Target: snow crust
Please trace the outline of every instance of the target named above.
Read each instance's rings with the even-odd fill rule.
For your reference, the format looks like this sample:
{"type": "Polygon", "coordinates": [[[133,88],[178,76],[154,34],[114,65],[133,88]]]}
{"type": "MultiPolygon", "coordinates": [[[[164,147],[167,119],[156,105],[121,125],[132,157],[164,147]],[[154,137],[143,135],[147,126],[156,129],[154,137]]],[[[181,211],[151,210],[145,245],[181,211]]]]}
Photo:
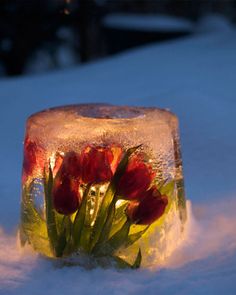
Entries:
{"type": "Polygon", "coordinates": [[[229,20],[227,19],[223,16],[219,14],[209,14],[200,18],[195,29],[196,32],[201,33],[220,32],[230,31],[232,30],[232,26],[229,20]]]}
{"type": "Polygon", "coordinates": [[[124,29],[129,29],[149,31],[163,31],[161,32],[170,31],[191,31],[193,28],[193,24],[189,21],[185,19],[178,17],[171,16],[158,14],[139,14],[117,13],[112,13],[105,16],[103,22],[106,27],[114,28],[119,29],[123,28],[124,29]]]}
{"type": "Polygon", "coordinates": [[[236,156],[236,138],[235,134],[236,118],[235,80],[236,72],[236,30],[211,34],[159,45],[154,45],[131,51],[103,61],[72,69],[36,76],[0,80],[0,130],[1,134],[0,159],[1,167],[0,190],[0,294],[31,294],[35,295],[48,294],[110,294],[114,295],[127,294],[192,294],[225,294],[232,295],[236,294],[236,183],[235,178],[236,156]],[[29,250],[20,252],[16,242],[16,230],[19,217],[20,193],[20,180],[25,119],[32,113],[48,107],[66,104],[89,102],[104,102],[118,104],[153,106],[169,108],[179,116],[187,195],[191,203],[192,208],[188,225],[188,234],[185,241],[167,261],[157,270],[124,271],[96,269],[89,271],[77,267],[67,268],[56,268],[48,261],[43,260],[29,250]]]}

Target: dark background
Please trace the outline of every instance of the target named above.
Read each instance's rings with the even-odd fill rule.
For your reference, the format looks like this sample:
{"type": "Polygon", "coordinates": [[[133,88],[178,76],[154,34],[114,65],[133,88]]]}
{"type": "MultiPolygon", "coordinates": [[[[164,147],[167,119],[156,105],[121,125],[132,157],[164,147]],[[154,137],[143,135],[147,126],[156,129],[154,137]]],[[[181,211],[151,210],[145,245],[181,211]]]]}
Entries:
{"type": "Polygon", "coordinates": [[[187,1],[179,0],[59,0],[0,0],[0,76],[10,76],[36,73],[76,65],[110,55],[132,47],[152,42],[162,42],[172,39],[187,36],[196,32],[187,30],[174,30],[162,31],[157,29],[152,32],[133,28],[121,29],[108,27],[104,23],[105,17],[113,13],[127,13],[131,15],[140,14],[147,16],[153,13],[157,18],[161,15],[166,15],[184,18],[195,25],[206,14],[217,14],[223,16],[230,22],[235,23],[236,19],[236,0],[191,0],[187,1]]]}

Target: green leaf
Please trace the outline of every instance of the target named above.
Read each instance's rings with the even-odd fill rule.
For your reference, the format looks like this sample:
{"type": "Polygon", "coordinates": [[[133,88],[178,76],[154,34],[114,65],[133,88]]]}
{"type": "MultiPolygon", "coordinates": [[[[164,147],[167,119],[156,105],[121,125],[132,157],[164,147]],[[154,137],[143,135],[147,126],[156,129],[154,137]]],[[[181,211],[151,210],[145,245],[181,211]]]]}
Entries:
{"type": "Polygon", "coordinates": [[[132,266],[133,269],[137,269],[140,268],[142,259],[141,249],[139,247],[139,251],[135,260],[132,266]]]}
{"type": "Polygon", "coordinates": [[[148,230],[149,226],[147,226],[144,230],[137,232],[133,234],[131,234],[128,236],[126,241],[125,242],[125,247],[128,247],[135,243],[135,242],[141,238],[144,233],[148,230]]]}
{"type": "Polygon", "coordinates": [[[47,231],[47,227],[45,222],[41,216],[35,208],[33,202],[31,198],[30,189],[30,185],[29,188],[24,187],[22,192],[21,213],[20,236],[21,242],[23,246],[27,241],[28,241],[36,251],[42,254],[47,256],[51,256],[52,254],[50,251],[49,247],[47,231]]]}
{"type": "Polygon", "coordinates": [[[79,248],[84,249],[82,250],[86,253],[89,253],[90,249],[90,238],[92,230],[92,227],[88,224],[84,223],[82,230],[82,231],[79,243],[79,248]]]}
{"type": "Polygon", "coordinates": [[[110,231],[112,226],[113,220],[115,213],[115,202],[112,202],[110,207],[109,210],[107,218],[105,224],[104,224],[102,232],[100,234],[98,241],[95,245],[93,251],[94,254],[98,253],[99,251],[100,250],[105,247],[105,243],[106,243],[109,237],[110,231]]]}
{"type": "MultiPolygon", "coordinates": [[[[82,233],[85,229],[84,230],[84,226],[86,218],[87,206],[88,196],[90,189],[90,185],[88,185],[85,190],[83,196],[81,205],[79,209],[76,214],[73,225],[73,234],[74,244],[76,251],[80,247],[80,243],[82,235],[82,233]]],[[[86,234],[85,231],[83,234],[86,234]]],[[[84,241],[83,242],[84,244],[84,241]]]]}
{"type": "Polygon", "coordinates": [[[58,233],[57,252],[58,257],[62,257],[65,251],[66,247],[68,248],[69,244],[73,241],[71,241],[72,223],[69,216],[63,216],[62,221],[60,227],[60,232],[58,233]]]}
{"type": "Polygon", "coordinates": [[[130,269],[136,269],[140,268],[142,259],[141,249],[139,249],[138,253],[135,260],[133,264],[128,263],[128,262],[121,258],[117,256],[113,256],[113,258],[116,263],[116,265],[118,268],[125,269],[129,268],[130,269]]]}
{"type": "Polygon", "coordinates": [[[27,188],[25,186],[22,193],[21,213],[21,220],[23,220],[23,222],[27,222],[38,223],[43,222],[43,220],[41,216],[35,208],[33,202],[31,198],[30,190],[27,190],[27,188]]]}
{"type": "Polygon", "coordinates": [[[110,208],[112,202],[115,195],[116,190],[116,186],[124,172],[127,166],[129,159],[129,158],[141,145],[138,146],[133,148],[131,148],[127,150],[118,166],[116,171],[108,187],[104,197],[101,204],[94,226],[92,234],[90,243],[91,245],[91,251],[92,251],[99,239],[100,235],[103,231],[103,228],[106,222],[107,218],[111,218],[107,215],[111,214],[112,210],[110,208]]]}
{"type": "Polygon", "coordinates": [[[112,201],[115,194],[115,188],[114,183],[111,182],[108,188],[100,206],[95,222],[91,236],[90,247],[91,252],[92,250],[98,241],[100,235],[103,230],[103,227],[106,221],[108,213],[109,207],[112,201]]]}
{"type": "Polygon", "coordinates": [[[57,257],[62,257],[63,255],[63,253],[67,244],[66,234],[66,230],[64,228],[64,231],[60,232],[59,236],[58,234],[57,249],[57,257]]]}
{"type": "MultiPolygon", "coordinates": [[[[183,179],[179,179],[181,180],[175,181],[174,180],[164,185],[159,189],[162,195],[167,195],[170,202],[173,201],[175,188],[177,188],[177,199],[179,211],[180,219],[184,222],[185,222],[187,218],[186,203],[183,179]]],[[[169,204],[166,211],[167,212],[170,207],[169,204]]]]}
{"type": "Polygon", "coordinates": [[[178,205],[179,209],[180,219],[184,222],[185,222],[187,218],[186,201],[184,187],[184,183],[183,179],[181,179],[176,182],[177,187],[178,205]]]}
{"type": "Polygon", "coordinates": [[[53,179],[53,175],[51,167],[49,165],[49,173],[47,178],[45,173],[44,191],[45,195],[46,222],[47,226],[48,236],[52,250],[53,251],[55,256],[58,257],[60,253],[57,253],[58,239],[57,226],[56,224],[55,211],[53,207],[52,198],[53,179]]]}
{"type": "Polygon", "coordinates": [[[73,224],[70,216],[65,216],[65,225],[64,225],[66,237],[66,244],[63,252],[63,256],[67,256],[72,254],[75,250],[73,236],[73,224]]]}
{"type": "Polygon", "coordinates": [[[128,204],[128,202],[125,202],[125,203],[121,205],[117,208],[116,207],[115,214],[113,224],[117,224],[121,222],[120,221],[124,218],[125,214],[124,213],[126,208],[128,204]]]}
{"type": "Polygon", "coordinates": [[[125,245],[125,240],[126,242],[129,233],[130,227],[131,225],[129,221],[127,220],[119,231],[116,232],[107,242],[106,249],[104,250],[109,251],[109,254],[111,254],[115,252],[117,250],[122,246],[125,245]]]}
{"type": "Polygon", "coordinates": [[[113,256],[114,262],[115,260],[116,266],[120,269],[127,269],[127,268],[131,269],[132,267],[132,265],[127,262],[119,257],[117,256],[113,256]]]}
{"type": "Polygon", "coordinates": [[[110,232],[112,225],[113,220],[115,213],[115,204],[116,203],[112,202],[111,207],[110,205],[108,216],[104,225],[103,230],[100,235],[99,240],[101,242],[107,241],[109,237],[110,232]]]}
{"type": "Polygon", "coordinates": [[[91,224],[91,212],[90,214],[91,206],[91,198],[90,193],[91,185],[88,185],[85,192],[86,204],[86,209],[84,221],[84,224],[82,228],[82,231],[80,239],[79,246],[81,248],[85,251],[85,253],[89,252],[90,244],[90,238],[92,229],[91,224]]]}
{"type": "Polygon", "coordinates": [[[65,221],[64,222],[65,215],[61,214],[57,213],[59,212],[54,211],[56,226],[58,234],[63,230],[64,223],[65,221]]]}
{"type": "Polygon", "coordinates": [[[112,236],[123,226],[127,219],[125,212],[125,210],[128,204],[128,202],[125,202],[125,203],[121,205],[117,208],[115,206],[115,214],[113,220],[111,229],[109,235],[109,239],[112,236]]]}
{"type": "Polygon", "coordinates": [[[109,234],[109,238],[111,238],[115,233],[119,231],[126,221],[127,219],[126,215],[124,214],[122,218],[119,221],[115,222],[113,221],[111,229],[109,234]]]}
{"type": "Polygon", "coordinates": [[[159,189],[161,194],[164,195],[165,195],[173,199],[173,196],[175,188],[175,181],[173,181],[175,180],[171,181],[164,185],[159,189]]]}

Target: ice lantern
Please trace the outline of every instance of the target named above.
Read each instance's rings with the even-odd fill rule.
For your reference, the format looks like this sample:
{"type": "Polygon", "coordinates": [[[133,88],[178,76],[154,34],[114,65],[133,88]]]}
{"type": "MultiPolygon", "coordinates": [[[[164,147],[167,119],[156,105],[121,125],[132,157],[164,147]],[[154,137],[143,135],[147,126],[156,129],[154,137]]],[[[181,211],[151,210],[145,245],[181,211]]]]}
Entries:
{"type": "Polygon", "coordinates": [[[147,108],[93,104],[68,106],[49,109],[30,116],[27,123],[24,147],[24,158],[22,180],[22,194],[20,236],[22,245],[29,244],[42,255],[63,263],[76,264],[91,268],[97,265],[135,268],[142,267],[153,267],[170,255],[182,237],[186,216],[186,211],[177,119],[175,115],[168,111],[156,108],[147,108]]]}

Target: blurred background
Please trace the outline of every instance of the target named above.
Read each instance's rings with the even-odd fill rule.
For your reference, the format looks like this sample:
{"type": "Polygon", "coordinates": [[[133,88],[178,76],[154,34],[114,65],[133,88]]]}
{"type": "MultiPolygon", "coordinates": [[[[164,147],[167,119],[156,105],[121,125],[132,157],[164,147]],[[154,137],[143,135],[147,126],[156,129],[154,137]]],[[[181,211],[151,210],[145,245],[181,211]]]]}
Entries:
{"type": "Polygon", "coordinates": [[[79,65],[138,46],[154,42],[165,42],[172,39],[183,38],[196,34],[202,34],[215,28],[226,27],[236,22],[236,0],[111,0],[0,0],[0,77],[22,75],[29,75],[79,65]]]}

